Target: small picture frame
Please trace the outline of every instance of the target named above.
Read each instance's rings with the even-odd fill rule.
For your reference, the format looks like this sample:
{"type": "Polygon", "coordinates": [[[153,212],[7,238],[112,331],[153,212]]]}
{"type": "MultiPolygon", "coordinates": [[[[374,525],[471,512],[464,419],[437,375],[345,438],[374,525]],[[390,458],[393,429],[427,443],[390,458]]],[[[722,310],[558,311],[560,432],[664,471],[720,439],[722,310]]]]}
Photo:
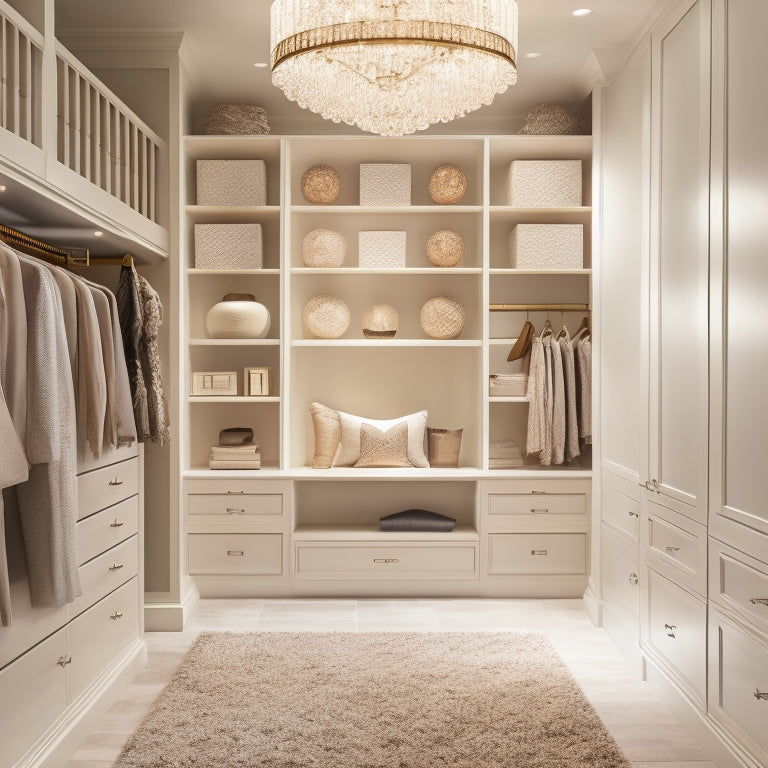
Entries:
{"type": "Polygon", "coordinates": [[[215,372],[193,372],[191,394],[194,396],[235,396],[238,394],[237,389],[237,372],[233,371],[217,371],[215,372]]]}
{"type": "Polygon", "coordinates": [[[270,369],[266,367],[248,367],[244,369],[244,394],[247,396],[268,396],[270,385],[270,369]]]}

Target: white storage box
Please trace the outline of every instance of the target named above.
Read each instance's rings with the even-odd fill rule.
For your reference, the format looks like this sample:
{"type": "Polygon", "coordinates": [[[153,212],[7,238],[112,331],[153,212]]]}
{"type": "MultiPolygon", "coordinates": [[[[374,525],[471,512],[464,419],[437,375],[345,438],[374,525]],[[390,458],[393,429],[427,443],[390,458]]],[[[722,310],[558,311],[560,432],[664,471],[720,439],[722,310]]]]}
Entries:
{"type": "Polygon", "coordinates": [[[578,207],[582,205],[582,162],[578,160],[515,160],[510,165],[507,180],[506,193],[508,205],[518,207],[578,207]]]}
{"type": "Polygon", "coordinates": [[[197,160],[197,204],[215,206],[266,206],[266,168],[264,160],[197,160]]]}
{"type": "Polygon", "coordinates": [[[406,265],[406,231],[360,231],[359,236],[359,267],[367,269],[403,269],[406,265]]]}
{"type": "Polygon", "coordinates": [[[249,223],[247,224],[196,224],[194,229],[195,239],[195,269],[261,269],[263,264],[262,247],[262,229],[259,223],[249,223]]]}
{"type": "Polygon", "coordinates": [[[411,166],[407,164],[360,164],[360,206],[407,206],[411,204],[411,166]]]}
{"type": "Polygon", "coordinates": [[[512,229],[509,242],[511,264],[513,268],[533,270],[567,270],[583,268],[583,224],[519,224],[512,229]]]}

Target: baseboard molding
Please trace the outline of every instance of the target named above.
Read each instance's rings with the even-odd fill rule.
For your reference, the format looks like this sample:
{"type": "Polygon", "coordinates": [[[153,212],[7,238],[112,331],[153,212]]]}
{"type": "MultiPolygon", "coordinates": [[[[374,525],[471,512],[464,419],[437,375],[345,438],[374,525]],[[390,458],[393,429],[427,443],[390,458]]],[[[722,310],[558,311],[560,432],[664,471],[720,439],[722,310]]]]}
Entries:
{"type": "Polygon", "coordinates": [[[145,668],[147,657],[147,650],[145,641],[138,639],[110,666],[94,682],[62,715],[13,768],[57,768],[66,763],[69,757],[107,711],[117,700],[131,681],[145,668]]]}
{"type": "Polygon", "coordinates": [[[171,602],[144,603],[144,626],[146,632],[176,632],[183,631],[187,621],[192,614],[201,596],[191,579],[181,601],[177,603],[171,602]]]}
{"type": "Polygon", "coordinates": [[[592,625],[600,628],[603,624],[603,603],[592,590],[589,586],[584,593],[582,598],[585,612],[592,625]]]}

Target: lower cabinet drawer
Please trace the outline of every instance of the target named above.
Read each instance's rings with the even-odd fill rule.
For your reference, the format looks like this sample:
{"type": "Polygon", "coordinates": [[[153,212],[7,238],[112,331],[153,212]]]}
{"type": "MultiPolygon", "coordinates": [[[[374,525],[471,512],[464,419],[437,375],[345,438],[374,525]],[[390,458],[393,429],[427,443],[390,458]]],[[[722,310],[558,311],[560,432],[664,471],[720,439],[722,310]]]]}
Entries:
{"type": "Polygon", "coordinates": [[[636,632],[639,625],[639,605],[640,595],[637,545],[632,546],[604,525],[601,538],[602,558],[602,588],[604,600],[613,612],[621,616],[636,632]]]}
{"type": "Polygon", "coordinates": [[[86,562],[138,532],[139,516],[139,496],[135,496],[81,520],[77,524],[77,541],[78,559],[81,564],[86,562]]]}
{"type": "Polygon", "coordinates": [[[490,494],[488,498],[488,508],[490,517],[504,516],[521,517],[537,517],[550,519],[564,516],[569,519],[580,516],[586,516],[586,498],[584,494],[570,494],[542,493],[540,494],[490,494]]]}
{"type": "Polygon", "coordinates": [[[639,537],[639,527],[640,501],[616,489],[608,482],[604,482],[602,490],[602,497],[601,512],[603,522],[617,528],[637,541],[639,537]]]}
{"type": "Polygon", "coordinates": [[[259,575],[281,575],[283,571],[283,535],[279,533],[256,533],[252,534],[187,534],[188,572],[194,575],[225,575],[236,574],[259,575]]]}
{"type": "Polygon", "coordinates": [[[138,536],[135,535],[79,567],[79,572],[82,589],[82,594],[66,607],[68,617],[74,617],[130,579],[138,574],[139,562],[139,547],[138,536]]]}
{"type": "Polygon", "coordinates": [[[488,573],[496,575],[533,574],[586,574],[586,535],[582,533],[493,533],[488,535],[489,547],[488,573]]]}
{"type": "Polygon", "coordinates": [[[138,493],[139,487],[139,461],[138,456],[130,459],[77,475],[78,520],[116,503],[138,493]]]}
{"type": "Polygon", "coordinates": [[[706,633],[707,629],[706,604],[700,599],[684,590],[652,569],[648,569],[648,641],[654,652],[694,699],[704,708],[705,702],[706,678],[706,633]]]}
{"type": "Polygon", "coordinates": [[[118,589],[105,597],[69,624],[71,661],[70,667],[70,700],[73,701],[84,692],[103,671],[138,637],[139,617],[139,577],[134,577],[118,589]]]}
{"type": "Polygon", "coordinates": [[[53,724],[66,709],[68,702],[68,680],[66,660],[68,656],[68,629],[63,628],[30,650],[0,672],[0,731],[2,735],[0,763],[4,766],[14,766],[27,751],[53,724]],[[64,666],[59,665],[59,659],[64,666]]]}
{"type": "Polygon", "coordinates": [[[262,516],[267,516],[271,519],[283,515],[283,494],[248,494],[187,494],[187,513],[190,520],[200,521],[207,519],[221,521],[222,519],[243,521],[262,516]]]}
{"type": "Polygon", "coordinates": [[[366,544],[330,545],[301,543],[296,546],[296,576],[335,579],[394,579],[475,578],[477,571],[476,547],[470,544],[432,546],[416,545],[376,545],[366,544]]]}
{"type": "Polygon", "coordinates": [[[725,725],[730,731],[740,735],[739,741],[753,753],[761,765],[768,764],[768,659],[768,647],[749,637],[713,612],[710,639],[710,667],[712,679],[710,702],[710,710],[714,717],[725,725]]]}

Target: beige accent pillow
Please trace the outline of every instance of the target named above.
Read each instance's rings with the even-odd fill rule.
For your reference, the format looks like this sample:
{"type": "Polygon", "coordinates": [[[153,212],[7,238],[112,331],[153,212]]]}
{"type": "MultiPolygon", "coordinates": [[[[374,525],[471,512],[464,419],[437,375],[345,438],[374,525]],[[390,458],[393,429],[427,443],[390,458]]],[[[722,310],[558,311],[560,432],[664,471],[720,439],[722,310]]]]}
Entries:
{"type": "Polygon", "coordinates": [[[412,465],[408,459],[407,451],[408,445],[408,422],[402,421],[385,432],[370,424],[362,423],[360,430],[360,459],[355,463],[354,467],[374,468],[411,467],[412,465]]]}
{"type": "Polygon", "coordinates": [[[313,424],[315,441],[314,446],[314,453],[311,465],[313,469],[330,468],[340,443],[341,437],[341,432],[339,415],[335,410],[314,401],[309,408],[313,424]]]}
{"type": "Polygon", "coordinates": [[[427,416],[427,411],[423,410],[418,412],[394,419],[388,420],[378,420],[361,417],[340,411],[338,413],[341,426],[341,441],[332,465],[336,467],[340,466],[349,467],[354,466],[360,457],[361,427],[363,423],[370,424],[385,432],[402,422],[408,423],[408,439],[407,456],[409,463],[415,467],[426,468],[430,466],[424,450],[427,416]]]}

